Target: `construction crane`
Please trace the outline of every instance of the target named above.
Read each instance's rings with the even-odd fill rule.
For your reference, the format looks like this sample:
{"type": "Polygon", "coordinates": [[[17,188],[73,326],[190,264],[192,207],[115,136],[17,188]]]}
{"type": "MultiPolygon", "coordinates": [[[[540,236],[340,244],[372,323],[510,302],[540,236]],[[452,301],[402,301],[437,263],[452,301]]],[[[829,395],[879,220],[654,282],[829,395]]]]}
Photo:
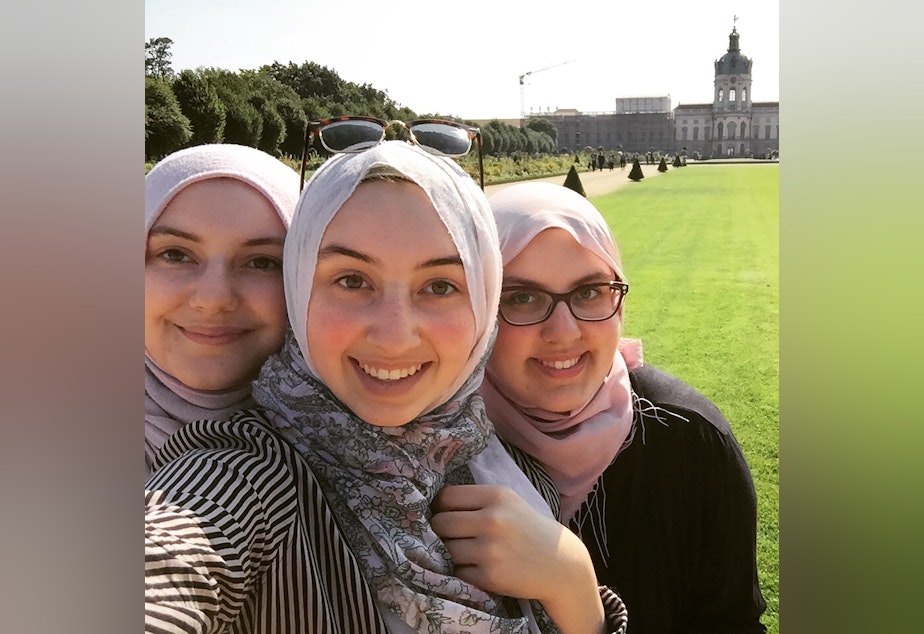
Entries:
{"type": "Polygon", "coordinates": [[[519,81],[521,97],[521,120],[526,118],[524,89],[525,83],[525,79],[530,75],[554,68],[568,64],[573,62],[575,60],[569,60],[563,62],[527,72],[520,75],[519,77],[519,81]]]}

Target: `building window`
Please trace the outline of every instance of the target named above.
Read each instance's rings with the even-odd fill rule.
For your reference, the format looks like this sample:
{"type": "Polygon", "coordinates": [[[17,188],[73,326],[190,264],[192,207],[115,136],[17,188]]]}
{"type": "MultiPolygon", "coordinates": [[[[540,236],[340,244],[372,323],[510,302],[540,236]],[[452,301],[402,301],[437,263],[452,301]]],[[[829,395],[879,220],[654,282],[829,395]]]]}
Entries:
{"type": "Polygon", "coordinates": [[[729,102],[735,102],[736,100],[736,90],[732,87],[729,91],[729,102]]]}
{"type": "Polygon", "coordinates": [[[721,139],[724,138],[723,133],[724,130],[723,123],[719,122],[717,125],[717,139],[721,139]]]}
{"type": "Polygon", "coordinates": [[[736,138],[737,128],[737,124],[734,122],[730,122],[728,126],[728,137],[726,138],[732,139],[736,138]]]}
{"type": "Polygon", "coordinates": [[[759,126],[753,126],[752,129],[752,134],[754,139],[758,139],[759,138],[758,134],[759,130],[759,126]]]}
{"type": "Polygon", "coordinates": [[[747,138],[746,127],[746,123],[741,123],[740,136],[743,139],[747,138]]]}
{"type": "Polygon", "coordinates": [[[682,129],[682,140],[685,141],[687,140],[688,130],[688,129],[685,125],[682,129]]]}
{"type": "Polygon", "coordinates": [[[742,96],[741,100],[744,102],[748,101],[747,100],[747,88],[742,88],[742,96]]]}
{"type": "Polygon", "coordinates": [[[723,102],[724,98],[724,91],[723,89],[719,89],[718,96],[718,101],[719,103],[723,102]]]}
{"type": "Polygon", "coordinates": [[[697,142],[699,135],[699,127],[694,127],[693,130],[693,140],[697,142]]]}
{"type": "Polygon", "coordinates": [[[765,138],[767,139],[771,138],[771,126],[766,124],[765,129],[765,138]]]}

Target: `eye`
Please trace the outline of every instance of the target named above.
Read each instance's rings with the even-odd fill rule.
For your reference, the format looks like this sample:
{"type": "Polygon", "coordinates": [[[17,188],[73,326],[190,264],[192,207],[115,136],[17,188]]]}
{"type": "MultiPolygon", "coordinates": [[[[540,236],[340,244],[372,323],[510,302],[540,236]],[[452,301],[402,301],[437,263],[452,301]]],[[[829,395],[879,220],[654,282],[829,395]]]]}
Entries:
{"type": "Polygon", "coordinates": [[[595,299],[600,295],[600,291],[598,287],[594,286],[592,287],[586,287],[578,289],[574,294],[577,298],[583,301],[589,301],[595,299]]]}
{"type": "Polygon", "coordinates": [[[192,260],[185,252],[179,249],[170,248],[172,249],[166,249],[158,254],[158,258],[170,263],[182,263],[191,262],[192,260]]]}
{"type": "Polygon", "coordinates": [[[254,258],[247,263],[249,267],[262,271],[274,271],[281,268],[281,264],[277,259],[265,256],[261,256],[254,258]]]}
{"type": "Polygon", "coordinates": [[[535,292],[527,289],[521,289],[523,290],[510,291],[502,295],[501,300],[503,303],[511,305],[520,305],[532,303],[538,301],[538,299],[535,292]]]}
{"type": "Polygon", "coordinates": [[[337,279],[336,283],[342,287],[349,290],[358,290],[369,286],[367,282],[358,274],[347,274],[337,279]]]}
{"type": "Polygon", "coordinates": [[[446,280],[436,280],[428,285],[425,290],[433,295],[442,296],[446,296],[459,291],[458,287],[446,280]]]}

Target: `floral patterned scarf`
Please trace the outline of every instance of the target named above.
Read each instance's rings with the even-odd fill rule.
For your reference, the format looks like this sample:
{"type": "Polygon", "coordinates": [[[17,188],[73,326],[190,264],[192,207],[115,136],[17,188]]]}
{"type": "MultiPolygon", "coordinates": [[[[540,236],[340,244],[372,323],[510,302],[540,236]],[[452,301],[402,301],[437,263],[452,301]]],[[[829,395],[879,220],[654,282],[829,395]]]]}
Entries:
{"type": "MultiPolygon", "coordinates": [[[[466,463],[485,448],[493,430],[484,412],[483,400],[470,388],[467,397],[450,402],[399,428],[375,427],[356,417],[309,371],[290,332],[282,351],[270,357],[252,388],[257,402],[277,414],[273,421],[309,462],[378,601],[417,632],[527,632],[526,618],[507,618],[503,602],[453,575],[453,565],[447,549],[430,525],[430,504],[450,473],[465,469],[466,463]]],[[[482,379],[480,371],[471,382],[482,379]]]]}

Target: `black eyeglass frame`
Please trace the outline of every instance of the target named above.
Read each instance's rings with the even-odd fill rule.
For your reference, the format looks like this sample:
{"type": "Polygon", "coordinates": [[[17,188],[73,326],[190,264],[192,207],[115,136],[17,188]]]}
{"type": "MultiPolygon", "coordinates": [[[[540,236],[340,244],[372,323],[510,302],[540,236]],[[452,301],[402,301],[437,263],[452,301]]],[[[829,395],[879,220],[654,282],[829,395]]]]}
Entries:
{"type": "MultiPolygon", "coordinates": [[[[470,149],[463,154],[453,155],[443,153],[435,148],[419,142],[413,132],[413,126],[420,124],[432,123],[443,124],[463,130],[468,134],[470,142],[474,140],[478,150],[478,159],[480,182],[480,187],[484,191],[484,178],[482,136],[479,128],[449,120],[434,118],[424,118],[416,119],[406,122],[398,120],[386,120],[375,117],[355,115],[334,117],[306,123],[304,134],[300,174],[300,192],[304,188],[307,159],[312,134],[319,134],[324,126],[335,122],[356,120],[376,123],[382,127],[382,136],[379,143],[385,140],[386,131],[388,127],[397,124],[404,128],[408,133],[412,142],[426,151],[442,156],[455,157],[464,156],[470,149]]],[[[365,147],[354,152],[330,149],[323,141],[321,136],[322,147],[331,154],[342,153],[356,153],[364,151],[374,146],[365,147]]]]}
{"type": "Polygon", "coordinates": [[[616,280],[614,281],[582,284],[564,293],[555,293],[541,288],[526,286],[518,286],[502,287],[501,293],[512,291],[526,291],[542,293],[553,299],[546,313],[541,319],[527,323],[512,323],[503,312],[503,308],[499,305],[499,314],[506,323],[513,326],[527,326],[539,324],[550,318],[558,304],[564,302],[574,318],[580,321],[593,322],[605,321],[613,317],[620,309],[629,290],[628,283],[616,280]],[[578,316],[575,312],[570,300],[578,293],[589,288],[596,288],[605,286],[612,290],[617,290],[621,293],[613,311],[605,317],[591,319],[578,316]]]}

